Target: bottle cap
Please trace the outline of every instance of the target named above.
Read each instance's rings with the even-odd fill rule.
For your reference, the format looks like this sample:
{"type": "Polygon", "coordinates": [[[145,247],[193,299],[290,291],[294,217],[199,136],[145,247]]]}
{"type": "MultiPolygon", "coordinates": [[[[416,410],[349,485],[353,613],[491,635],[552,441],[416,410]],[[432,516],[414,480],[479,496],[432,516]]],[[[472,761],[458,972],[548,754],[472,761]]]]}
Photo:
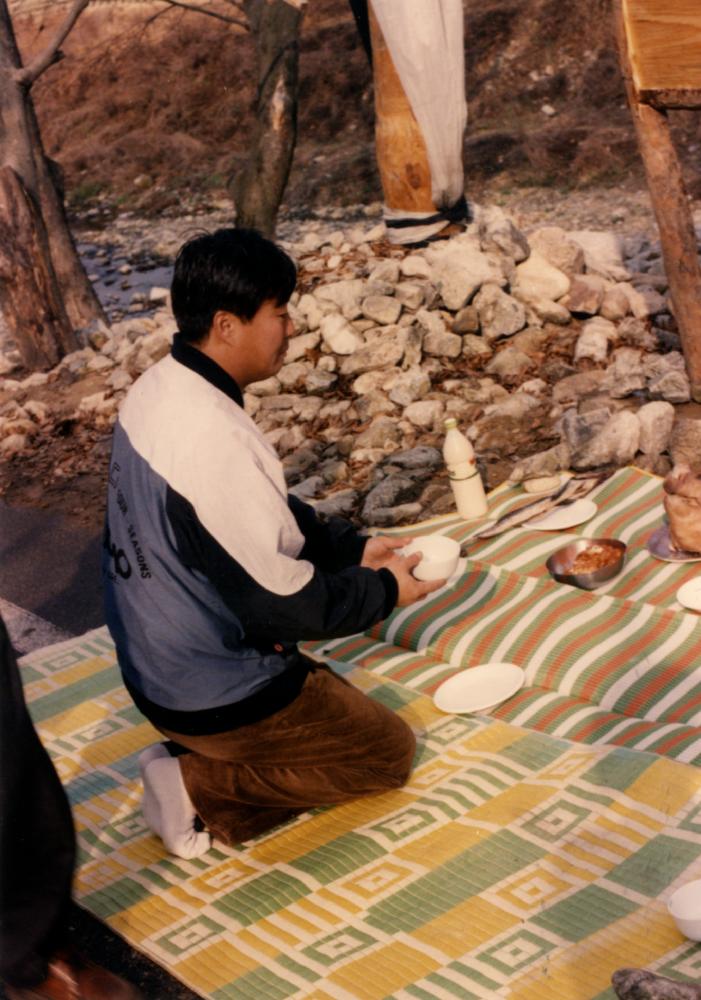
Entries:
{"type": "Polygon", "coordinates": [[[456,418],[448,418],[444,421],[444,425],[446,429],[451,429],[457,427],[457,422],[456,418]]]}

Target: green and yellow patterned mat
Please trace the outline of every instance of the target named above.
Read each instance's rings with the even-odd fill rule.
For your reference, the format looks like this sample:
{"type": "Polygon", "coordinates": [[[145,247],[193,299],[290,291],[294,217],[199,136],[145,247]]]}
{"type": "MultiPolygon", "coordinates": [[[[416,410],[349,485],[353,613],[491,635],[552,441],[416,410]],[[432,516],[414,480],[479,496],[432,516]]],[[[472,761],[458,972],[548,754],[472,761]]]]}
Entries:
{"type": "Polygon", "coordinates": [[[352,681],[398,711],[419,734],[419,756],[410,784],[402,790],[305,816],[237,850],[217,848],[189,863],[164,855],[160,842],[146,830],[141,814],[137,754],[156,737],[121,687],[112,645],[104,629],[24,657],[22,667],[30,709],[72,801],[81,848],[75,895],[81,904],[203,997],[237,1000],[377,1000],[507,998],[518,1000],[611,1000],[610,975],[618,966],[647,966],[678,979],[701,979],[701,949],[678,934],[664,905],[674,887],[701,875],[701,771],[663,756],[618,747],[577,744],[490,718],[441,716],[425,695],[371,671],[348,668],[352,681]]]}

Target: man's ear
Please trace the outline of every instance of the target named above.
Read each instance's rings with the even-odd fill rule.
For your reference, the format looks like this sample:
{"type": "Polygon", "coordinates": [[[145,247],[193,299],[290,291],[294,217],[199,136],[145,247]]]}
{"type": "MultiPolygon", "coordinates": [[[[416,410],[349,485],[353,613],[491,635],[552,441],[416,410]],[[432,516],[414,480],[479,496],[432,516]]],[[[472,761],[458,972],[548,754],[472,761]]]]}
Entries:
{"type": "Polygon", "coordinates": [[[241,320],[234,314],[225,310],[218,310],[214,315],[210,329],[210,336],[216,342],[231,345],[238,336],[240,332],[241,325],[241,320]]]}

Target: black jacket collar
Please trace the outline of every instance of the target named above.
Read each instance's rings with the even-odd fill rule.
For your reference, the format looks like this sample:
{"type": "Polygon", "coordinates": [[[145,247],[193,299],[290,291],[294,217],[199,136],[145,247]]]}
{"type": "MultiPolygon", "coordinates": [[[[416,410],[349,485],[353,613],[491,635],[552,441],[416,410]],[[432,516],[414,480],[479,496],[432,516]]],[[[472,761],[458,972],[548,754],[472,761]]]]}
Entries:
{"type": "Polygon", "coordinates": [[[180,333],[175,333],[171,349],[171,354],[174,359],[199,375],[226,395],[243,408],[243,397],[237,382],[215,362],[201,351],[183,338],[180,333]]]}

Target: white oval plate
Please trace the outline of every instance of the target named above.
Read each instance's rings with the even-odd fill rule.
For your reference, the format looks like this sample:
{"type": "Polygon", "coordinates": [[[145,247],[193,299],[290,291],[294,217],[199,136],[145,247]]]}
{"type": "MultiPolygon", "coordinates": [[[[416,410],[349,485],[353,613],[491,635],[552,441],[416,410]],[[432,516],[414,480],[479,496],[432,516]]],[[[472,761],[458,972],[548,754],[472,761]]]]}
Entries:
{"type": "Polygon", "coordinates": [[[495,662],[484,664],[463,670],[443,682],[433,696],[434,705],[443,712],[458,714],[480,711],[501,703],[521,688],[526,680],[523,669],[512,663],[495,662]]]}
{"type": "Polygon", "coordinates": [[[687,581],[677,590],[676,597],[677,601],[684,607],[697,612],[701,612],[701,577],[687,581]]]}
{"type": "Polygon", "coordinates": [[[583,498],[561,508],[557,508],[545,514],[526,522],[526,526],[538,530],[559,530],[576,526],[589,520],[595,515],[598,509],[595,502],[587,498],[583,498]]]}

